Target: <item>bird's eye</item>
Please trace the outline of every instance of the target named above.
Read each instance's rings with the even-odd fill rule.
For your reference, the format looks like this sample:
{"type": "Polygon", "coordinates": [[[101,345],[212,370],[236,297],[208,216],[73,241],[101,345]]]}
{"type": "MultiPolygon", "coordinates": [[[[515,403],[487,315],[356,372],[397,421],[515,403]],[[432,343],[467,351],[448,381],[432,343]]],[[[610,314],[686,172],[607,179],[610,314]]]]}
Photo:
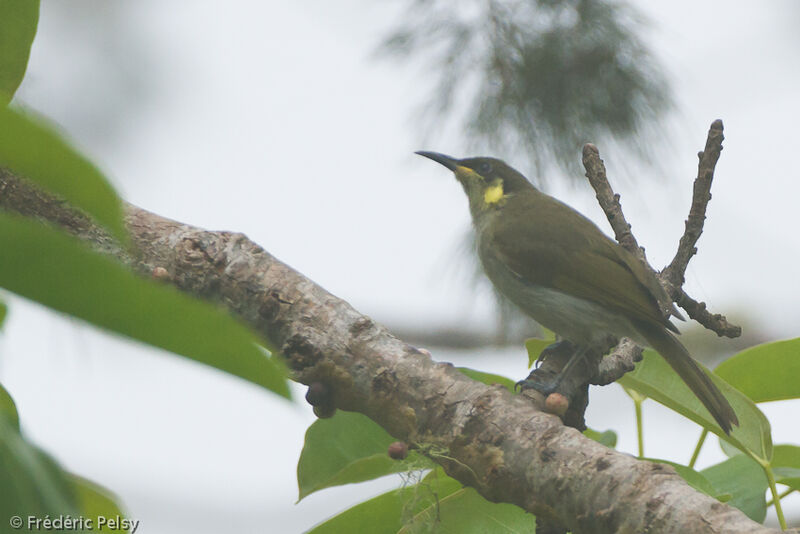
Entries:
{"type": "Polygon", "coordinates": [[[478,167],[478,172],[483,175],[486,175],[492,172],[492,167],[490,163],[486,162],[482,162],[478,167]]]}

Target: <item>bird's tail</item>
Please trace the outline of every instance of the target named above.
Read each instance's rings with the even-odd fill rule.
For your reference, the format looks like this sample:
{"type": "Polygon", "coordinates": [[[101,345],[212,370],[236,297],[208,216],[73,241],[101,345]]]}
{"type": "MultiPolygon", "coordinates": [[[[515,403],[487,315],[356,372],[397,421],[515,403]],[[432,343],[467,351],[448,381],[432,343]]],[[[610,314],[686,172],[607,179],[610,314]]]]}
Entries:
{"type": "Polygon", "coordinates": [[[738,419],[732,407],[704,370],[692,358],[685,347],[680,343],[676,337],[659,325],[643,321],[637,322],[636,327],[649,343],[669,364],[708,410],[713,417],[724,431],[729,435],[733,424],[739,426],[738,419]]]}

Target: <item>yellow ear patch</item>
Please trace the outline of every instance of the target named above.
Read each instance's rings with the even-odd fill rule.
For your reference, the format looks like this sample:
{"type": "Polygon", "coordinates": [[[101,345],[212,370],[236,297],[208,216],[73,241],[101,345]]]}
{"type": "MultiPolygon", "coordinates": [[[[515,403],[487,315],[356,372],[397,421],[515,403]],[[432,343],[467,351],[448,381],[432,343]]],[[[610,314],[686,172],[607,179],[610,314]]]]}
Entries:
{"type": "Polygon", "coordinates": [[[504,196],[504,192],[502,180],[496,180],[492,185],[488,186],[484,192],[484,200],[486,204],[492,205],[497,203],[501,201],[504,196]]]}

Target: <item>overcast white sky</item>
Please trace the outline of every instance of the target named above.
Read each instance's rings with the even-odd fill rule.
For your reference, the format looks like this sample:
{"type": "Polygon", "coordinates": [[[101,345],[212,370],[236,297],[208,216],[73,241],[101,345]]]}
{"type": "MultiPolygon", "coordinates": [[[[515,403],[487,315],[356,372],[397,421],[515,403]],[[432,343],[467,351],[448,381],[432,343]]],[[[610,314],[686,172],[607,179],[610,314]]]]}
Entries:
{"type": "MultiPolygon", "coordinates": [[[[465,157],[461,139],[442,138],[435,146],[423,146],[411,119],[422,97],[421,69],[372,60],[374,44],[395,19],[397,6],[363,0],[282,2],[144,1],[133,3],[78,0],[68,3],[45,0],[28,75],[19,94],[21,101],[57,121],[74,141],[104,169],[126,199],[157,213],[208,228],[242,231],[274,254],[379,321],[409,325],[493,322],[490,305],[470,294],[458,247],[469,219],[462,191],[451,177],[412,152],[423,147],[465,157]]],[[[117,491],[144,532],[299,532],[385,483],[331,490],[295,505],[294,467],[305,427],[314,419],[306,405],[289,406],[243,382],[100,333],[10,297],[11,315],[0,342],[0,379],[17,400],[26,432],[68,467],[117,491]]],[[[800,10],[791,2],[635,2],[654,22],[648,36],[673,77],[680,108],[664,138],[665,174],[614,183],[636,234],[656,266],[667,263],[683,228],[697,157],[712,119],[724,119],[726,143],[717,171],[708,221],[688,277],[688,290],[717,312],[748,315],[776,338],[798,335],[798,176],[793,126],[800,119],[796,24],[800,10]]],[[[593,392],[590,426],[621,429],[621,449],[634,450],[630,413],[600,408],[624,404],[618,387],[593,392]]],[[[587,185],[554,188],[554,193],[608,229],[587,185]]],[[[697,428],[651,403],[646,410],[679,437],[688,457],[697,428]]],[[[526,373],[521,353],[472,365],[517,377],[526,373]]],[[[799,438],[788,434],[788,404],[767,406],[779,442],[799,438]]],[[[674,449],[651,424],[648,455],[667,457],[674,449]]],[[[621,165],[600,145],[613,182],[621,165]]],[[[511,154],[493,154],[513,164],[526,161],[511,154]]],[[[475,355],[435,354],[438,359],[471,358],[475,355]]],[[[711,443],[704,461],[721,458],[711,443]]]]}

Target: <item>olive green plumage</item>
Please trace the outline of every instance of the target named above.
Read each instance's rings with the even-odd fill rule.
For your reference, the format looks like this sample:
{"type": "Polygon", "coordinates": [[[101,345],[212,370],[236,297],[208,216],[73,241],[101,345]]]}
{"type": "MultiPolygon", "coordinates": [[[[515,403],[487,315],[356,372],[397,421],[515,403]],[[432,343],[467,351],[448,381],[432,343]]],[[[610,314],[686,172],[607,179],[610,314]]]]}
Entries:
{"type": "Polygon", "coordinates": [[[538,322],[580,347],[591,348],[600,346],[609,334],[631,338],[641,345],[651,347],[660,353],[697,396],[725,432],[730,432],[732,424],[739,423],[728,401],[670,331],[679,332],[669,320],[669,314],[683,319],[673,305],[664,310],[659,303],[670,302],[660,282],[639,260],[608,237],[591,221],[565,204],[539,191],[521,174],[503,162],[493,158],[456,159],[434,152],[417,152],[452,170],[467,194],[478,243],[478,253],[485,272],[498,290],[538,322]]]}

